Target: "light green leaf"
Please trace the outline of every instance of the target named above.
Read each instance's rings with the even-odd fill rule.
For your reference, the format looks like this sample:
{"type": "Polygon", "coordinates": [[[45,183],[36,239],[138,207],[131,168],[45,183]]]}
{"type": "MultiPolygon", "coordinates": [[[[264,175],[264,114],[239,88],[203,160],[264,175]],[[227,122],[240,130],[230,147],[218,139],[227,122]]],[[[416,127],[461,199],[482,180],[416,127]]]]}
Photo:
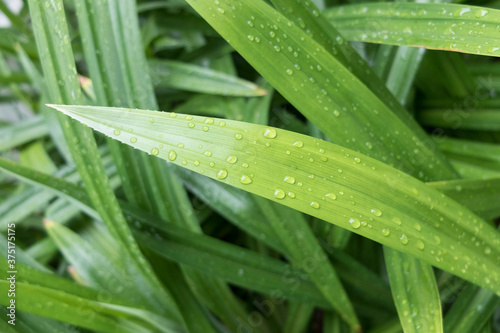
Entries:
{"type": "Polygon", "coordinates": [[[395,45],[414,46],[484,55],[496,56],[500,55],[500,50],[496,42],[498,21],[500,23],[500,11],[490,8],[450,4],[433,4],[401,3],[374,3],[345,6],[332,8],[325,13],[335,26],[348,40],[370,42],[395,45]]]}
{"type": "Polygon", "coordinates": [[[232,121],[151,111],[98,107],[74,106],[52,106],[66,114],[111,137],[191,170],[278,202],[345,228],[402,252],[411,254],[431,264],[500,294],[500,235],[489,225],[464,207],[415,179],[384,164],[358,153],[333,144],[302,135],[274,128],[232,121]],[[124,128],[133,127],[133,133],[119,131],[124,128]]]}
{"type": "Polygon", "coordinates": [[[267,92],[253,83],[240,79],[236,77],[188,63],[184,63],[176,61],[158,60],[151,60],[149,63],[150,73],[153,82],[156,87],[166,87],[208,94],[227,96],[258,96],[265,95],[267,92]]]}

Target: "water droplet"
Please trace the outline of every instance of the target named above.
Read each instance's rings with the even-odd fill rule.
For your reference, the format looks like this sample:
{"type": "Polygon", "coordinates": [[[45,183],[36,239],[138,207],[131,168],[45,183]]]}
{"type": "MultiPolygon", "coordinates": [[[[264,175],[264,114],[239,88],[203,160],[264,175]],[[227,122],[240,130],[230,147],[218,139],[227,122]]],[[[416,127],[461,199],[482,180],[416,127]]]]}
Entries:
{"type": "Polygon", "coordinates": [[[315,175],[314,174],[310,174],[309,176],[308,174],[308,178],[313,179],[315,178],[315,175]]]}
{"type": "Polygon", "coordinates": [[[359,164],[361,162],[360,158],[356,158],[358,157],[354,158],[355,163],[359,164]]]}
{"type": "Polygon", "coordinates": [[[242,175],[240,179],[240,182],[245,185],[250,184],[254,181],[250,178],[250,177],[246,175],[242,175]]]}
{"type": "Polygon", "coordinates": [[[170,150],[168,154],[168,158],[170,161],[174,161],[177,157],[177,155],[175,151],[174,150],[170,150]]]}
{"type": "Polygon", "coordinates": [[[185,118],[187,120],[191,120],[194,118],[190,115],[186,115],[185,118]]]}
{"type": "Polygon", "coordinates": [[[266,137],[272,139],[276,137],[277,135],[276,130],[272,128],[267,128],[265,132],[264,133],[264,137],[266,137]]]}
{"type": "Polygon", "coordinates": [[[336,200],[336,198],[337,198],[335,194],[331,193],[328,193],[324,196],[332,200],[336,200]]]}
{"type": "Polygon", "coordinates": [[[276,46],[275,44],[274,49],[276,52],[280,52],[281,50],[281,49],[277,44],[276,46]]]}
{"type": "Polygon", "coordinates": [[[207,150],[207,151],[204,152],[203,155],[209,157],[213,156],[212,155],[212,152],[207,150]]]}
{"type": "Polygon", "coordinates": [[[131,143],[133,143],[137,142],[137,138],[135,137],[131,137],[130,140],[131,143]]]}
{"type": "Polygon", "coordinates": [[[226,178],[228,175],[228,173],[226,169],[221,169],[217,174],[217,179],[221,180],[226,178]]]}
{"type": "Polygon", "coordinates": [[[397,225],[401,225],[402,223],[400,218],[395,216],[391,219],[391,220],[397,224],[397,225]]]}
{"type": "Polygon", "coordinates": [[[288,75],[293,75],[293,70],[291,69],[287,69],[286,72],[288,75]]]}
{"type": "Polygon", "coordinates": [[[416,245],[419,250],[423,250],[425,247],[425,245],[423,241],[419,240],[417,240],[416,245]]]}
{"type": "Polygon", "coordinates": [[[114,134],[118,136],[118,134],[119,136],[121,132],[120,131],[120,130],[116,130],[115,129],[114,134]]]}
{"type": "Polygon", "coordinates": [[[270,31],[269,34],[273,39],[275,36],[275,32],[274,31],[270,31]]]}
{"type": "Polygon", "coordinates": [[[150,123],[154,123],[154,120],[151,116],[150,119],[150,123]]]}
{"type": "Polygon", "coordinates": [[[349,220],[349,224],[350,223],[352,228],[357,229],[361,226],[361,222],[357,219],[350,218],[352,219],[349,220]]]}
{"type": "Polygon", "coordinates": [[[203,131],[206,132],[210,129],[209,128],[208,126],[203,126],[203,131]]]}
{"type": "Polygon", "coordinates": [[[174,118],[178,115],[174,112],[172,112],[168,115],[172,118],[174,118]]]}
{"type": "Polygon", "coordinates": [[[195,166],[199,166],[200,165],[200,161],[196,160],[195,159],[194,164],[195,166]]]}
{"type": "Polygon", "coordinates": [[[310,206],[315,209],[319,209],[320,207],[319,203],[313,201],[313,202],[310,203],[310,206]]]}
{"type": "Polygon", "coordinates": [[[276,189],[274,193],[274,197],[278,199],[283,199],[285,196],[285,192],[281,189],[276,189]]]}
{"type": "Polygon", "coordinates": [[[212,118],[206,118],[205,121],[206,124],[211,125],[214,123],[214,119],[212,118]]]}
{"type": "Polygon", "coordinates": [[[215,165],[215,163],[214,162],[210,162],[209,165],[210,167],[214,167],[215,165]]]}
{"type": "Polygon", "coordinates": [[[226,126],[226,122],[224,121],[220,121],[219,126],[221,127],[225,127],[226,126]]]}
{"type": "Polygon", "coordinates": [[[404,245],[406,245],[408,243],[408,239],[406,235],[405,234],[401,234],[403,235],[400,238],[400,242],[404,245]]]}
{"type": "Polygon", "coordinates": [[[225,10],[221,8],[218,8],[218,11],[222,14],[226,13],[225,12],[225,10]]]}
{"type": "Polygon", "coordinates": [[[420,231],[421,230],[421,226],[417,223],[416,222],[415,226],[414,226],[417,231],[420,231]]]}
{"type": "Polygon", "coordinates": [[[296,196],[294,192],[288,192],[287,195],[292,199],[294,199],[296,196]]]}
{"type": "Polygon", "coordinates": [[[195,126],[196,125],[192,122],[189,122],[188,125],[189,128],[194,128],[195,126]]]}
{"type": "Polygon", "coordinates": [[[151,155],[158,155],[159,153],[159,149],[157,148],[153,148],[151,151],[151,155]]]}
{"type": "Polygon", "coordinates": [[[285,175],[284,181],[290,184],[294,184],[295,183],[295,179],[294,177],[286,176],[285,175]]]}
{"type": "Polygon", "coordinates": [[[243,162],[242,167],[247,168],[250,166],[246,163],[244,163],[243,162]]]}
{"type": "Polygon", "coordinates": [[[297,141],[293,143],[293,146],[300,148],[304,147],[303,146],[303,142],[301,141],[297,141]]]}
{"type": "Polygon", "coordinates": [[[376,209],[371,209],[371,211],[370,212],[374,215],[378,217],[382,215],[382,212],[380,210],[376,209]]]}
{"type": "Polygon", "coordinates": [[[234,135],[235,139],[240,140],[241,140],[243,136],[241,133],[237,133],[234,135]]]}

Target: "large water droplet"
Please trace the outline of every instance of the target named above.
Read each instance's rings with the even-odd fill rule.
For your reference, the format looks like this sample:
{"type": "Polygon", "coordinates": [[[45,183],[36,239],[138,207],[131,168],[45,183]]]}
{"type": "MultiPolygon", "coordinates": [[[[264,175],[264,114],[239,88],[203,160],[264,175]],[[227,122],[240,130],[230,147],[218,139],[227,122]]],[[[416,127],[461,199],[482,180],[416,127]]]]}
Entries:
{"type": "Polygon", "coordinates": [[[294,184],[295,183],[295,179],[294,177],[286,176],[285,175],[284,181],[290,184],[294,184]]]}
{"type": "Polygon", "coordinates": [[[389,236],[390,234],[390,229],[386,228],[382,229],[382,234],[385,236],[389,236]]]}
{"type": "Polygon", "coordinates": [[[361,226],[361,222],[357,219],[351,218],[350,220],[349,218],[349,223],[350,223],[352,228],[357,229],[361,226]]]}
{"type": "Polygon", "coordinates": [[[217,179],[221,180],[226,178],[228,175],[228,173],[226,169],[221,169],[217,174],[217,179]]]}
{"type": "Polygon", "coordinates": [[[254,181],[250,178],[250,177],[246,175],[242,175],[240,179],[240,182],[245,185],[250,184],[254,181]]]}
{"type": "Polygon", "coordinates": [[[175,151],[174,150],[170,150],[168,154],[168,158],[170,161],[174,161],[177,157],[177,155],[175,151]]]}
{"type": "Polygon", "coordinates": [[[382,212],[380,210],[376,209],[371,209],[371,211],[370,212],[374,215],[378,217],[382,215],[382,212]]]}
{"type": "Polygon", "coordinates": [[[267,128],[265,132],[264,131],[264,136],[271,139],[275,138],[277,135],[276,130],[272,128],[267,128]]]}
{"type": "Polygon", "coordinates": [[[331,193],[327,193],[326,195],[325,193],[325,197],[330,199],[332,200],[336,200],[336,198],[337,198],[335,194],[331,193]]]}
{"type": "Polygon", "coordinates": [[[301,141],[297,141],[293,143],[293,146],[300,148],[303,147],[303,142],[301,141]]]}
{"type": "Polygon", "coordinates": [[[400,238],[400,242],[404,245],[406,245],[408,243],[408,239],[406,235],[405,234],[401,234],[403,235],[400,238]]]}
{"type": "Polygon", "coordinates": [[[235,155],[229,155],[226,159],[227,162],[231,164],[232,164],[236,163],[238,159],[237,158],[235,155]]]}
{"type": "Polygon", "coordinates": [[[274,193],[275,198],[279,199],[283,199],[285,196],[285,192],[281,189],[276,189],[274,193]]]}

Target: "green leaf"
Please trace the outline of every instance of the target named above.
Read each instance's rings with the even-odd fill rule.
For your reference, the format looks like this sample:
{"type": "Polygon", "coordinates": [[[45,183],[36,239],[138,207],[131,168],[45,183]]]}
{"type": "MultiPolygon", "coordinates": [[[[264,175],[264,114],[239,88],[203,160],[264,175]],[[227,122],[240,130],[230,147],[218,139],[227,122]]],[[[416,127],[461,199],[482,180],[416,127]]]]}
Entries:
{"type": "Polygon", "coordinates": [[[35,116],[25,120],[0,128],[0,151],[5,151],[42,137],[48,134],[49,130],[43,116],[35,116]]]}
{"type": "Polygon", "coordinates": [[[327,142],[279,129],[234,121],[151,111],[97,107],[75,106],[52,106],[99,131],[122,142],[194,171],[262,196],[345,228],[402,252],[411,254],[431,264],[500,294],[500,268],[499,261],[500,236],[491,226],[457,203],[415,179],[384,164],[358,153],[327,142]],[[133,127],[133,133],[116,131],[123,127],[133,127]],[[208,131],[203,130],[204,125],[208,127],[208,131]]]}
{"type": "Polygon", "coordinates": [[[337,7],[327,10],[326,15],[334,25],[348,40],[407,46],[414,46],[484,55],[496,56],[500,55],[500,51],[495,41],[497,33],[497,26],[500,19],[500,11],[488,8],[451,4],[435,4],[399,3],[372,3],[337,7]]]}
{"type": "Polygon", "coordinates": [[[392,268],[387,270],[395,300],[395,302],[404,332],[419,332],[422,328],[427,332],[442,332],[443,328],[441,310],[441,305],[439,301],[439,295],[432,267],[422,263],[414,257],[404,255],[388,247],[384,247],[384,252],[386,265],[392,268]],[[427,288],[427,284],[435,288],[427,288]],[[395,298],[405,299],[403,302],[395,298]]]}
{"type": "Polygon", "coordinates": [[[202,93],[226,96],[259,96],[267,94],[265,90],[252,83],[233,76],[195,65],[176,61],[158,60],[151,60],[149,63],[150,72],[154,85],[161,88],[165,87],[202,93]]]}
{"type": "Polygon", "coordinates": [[[498,111],[493,109],[491,110],[486,109],[468,111],[458,110],[433,109],[431,110],[426,110],[418,113],[418,119],[423,125],[441,128],[461,129],[468,130],[491,131],[500,131],[500,115],[498,111]]]}
{"type": "Polygon", "coordinates": [[[226,0],[215,5],[210,2],[188,0],[192,7],[236,49],[262,76],[309,120],[319,128],[330,139],[351,149],[362,151],[367,155],[373,157],[404,170],[421,170],[420,177],[425,180],[454,178],[455,173],[444,159],[433,147],[433,143],[428,140],[422,130],[409,115],[394,105],[394,108],[382,101],[341,63],[320,44],[305,33],[302,29],[262,1],[241,2],[238,7],[226,0]],[[406,157],[416,149],[419,158],[415,158],[410,162],[406,157]],[[361,128],[354,134],[348,129],[361,128]],[[386,127],[394,130],[387,131],[386,127]]]}
{"type": "MultiPolygon", "coordinates": [[[[58,119],[75,164],[91,200],[96,210],[109,231],[121,247],[123,254],[129,257],[132,264],[128,266],[128,273],[136,277],[138,287],[142,288],[144,293],[153,292],[154,297],[147,299],[156,307],[163,310],[166,315],[177,317],[178,313],[168,293],[160,283],[154,273],[152,267],[148,264],[133,237],[124,218],[108,179],[97,149],[97,145],[92,132],[76,122],[69,120],[58,115],[58,119]]],[[[69,35],[62,0],[47,1],[43,3],[35,0],[29,0],[30,13],[45,78],[51,101],[65,103],[78,103],[82,101],[82,96],[76,73],[75,62],[69,39],[69,35]]],[[[137,90],[144,91],[148,87],[136,87],[137,90]]],[[[129,56],[139,51],[131,51],[129,56]]]]}

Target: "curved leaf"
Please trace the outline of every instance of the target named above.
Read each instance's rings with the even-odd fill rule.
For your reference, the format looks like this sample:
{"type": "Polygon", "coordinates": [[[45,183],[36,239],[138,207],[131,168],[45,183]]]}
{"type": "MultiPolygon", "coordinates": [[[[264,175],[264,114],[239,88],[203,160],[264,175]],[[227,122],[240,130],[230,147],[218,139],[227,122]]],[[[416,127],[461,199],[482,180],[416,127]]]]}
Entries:
{"type": "Polygon", "coordinates": [[[468,210],[442,194],[417,180],[387,165],[348,149],[310,137],[279,129],[234,121],[152,111],[99,107],[75,106],[52,106],[60,111],[117,140],[194,171],[273,200],[347,229],[405,253],[411,254],[431,264],[500,294],[500,236],[495,229],[468,210]]]}
{"type": "Polygon", "coordinates": [[[337,29],[348,39],[352,41],[360,41],[396,45],[412,46],[494,56],[500,56],[500,48],[497,42],[498,38],[498,25],[500,21],[500,10],[480,7],[451,4],[399,3],[377,3],[353,5],[332,8],[325,13],[337,29]]]}

